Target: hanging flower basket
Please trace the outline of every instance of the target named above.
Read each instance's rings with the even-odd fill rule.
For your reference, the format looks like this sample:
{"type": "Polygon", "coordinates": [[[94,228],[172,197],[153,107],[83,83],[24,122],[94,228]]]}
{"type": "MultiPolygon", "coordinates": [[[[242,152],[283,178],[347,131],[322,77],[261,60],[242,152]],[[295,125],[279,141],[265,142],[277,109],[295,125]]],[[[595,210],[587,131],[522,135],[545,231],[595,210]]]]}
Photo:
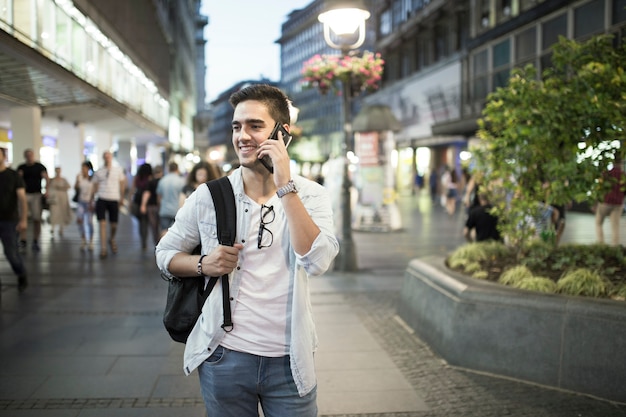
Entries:
{"type": "Polygon", "coordinates": [[[364,91],[371,92],[378,89],[382,77],[384,62],[379,53],[365,51],[361,56],[355,55],[321,55],[317,54],[304,63],[302,73],[305,89],[312,88],[317,88],[322,95],[331,90],[337,95],[341,95],[341,82],[349,83],[353,96],[364,91]]]}

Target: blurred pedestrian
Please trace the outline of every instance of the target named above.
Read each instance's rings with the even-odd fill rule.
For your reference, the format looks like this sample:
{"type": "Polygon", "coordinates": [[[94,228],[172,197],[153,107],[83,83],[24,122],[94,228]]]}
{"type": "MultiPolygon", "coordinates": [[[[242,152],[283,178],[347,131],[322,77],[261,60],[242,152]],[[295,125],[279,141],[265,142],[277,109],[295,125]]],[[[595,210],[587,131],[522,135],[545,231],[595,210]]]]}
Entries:
{"type": "Polygon", "coordinates": [[[0,148],[0,239],[2,242],[4,254],[12,269],[18,277],[18,290],[21,292],[25,290],[28,284],[27,275],[23,261],[18,249],[18,234],[27,227],[27,205],[24,180],[18,173],[7,166],[8,149],[4,148],[0,148]]]}
{"type": "Polygon", "coordinates": [[[438,176],[437,171],[434,167],[430,172],[429,177],[429,187],[431,198],[432,204],[434,205],[438,204],[437,198],[438,194],[438,184],[439,180],[438,176]]]}
{"type": "Polygon", "coordinates": [[[502,241],[501,236],[497,228],[498,222],[498,218],[490,213],[492,206],[489,201],[486,194],[480,192],[477,197],[479,202],[477,206],[472,207],[469,212],[463,231],[464,236],[468,242],[478,242],[491,240],[496,241],[502,241]]]}
{"type": "Polygon", "coordinates": [[[55,169],[55,176],[50,179],[47,189],[48,193],[48,199],[50,206],[50,216],[49,220],[51,227],[51,238],[54,240],[55,230],[58,225],[58,232],[60,237],[63,237],[64,227],[70,224],[72,213],[69,202],[68,191],[71,187],[70,183],[61,175],[61,167],[56,166],[55,169]]]}
{"type": "Polygon", "coordinates": [[[179,203],[179,207],[182,207],[186,198],[201,184],[220,177],[221,175],[217,166],[207,161],[201,161],[194,166],[187,177],[186,183],[181,193],[179,203]]]}
{"type": "Polygon", "coordinates": [[[77,176],[74,187],[78,194],[77,208],[76,213],[76,218],[80,233],[81,239],[81,250],[87,249],[92,252],[94,248],[93,244],[94,228],[93,219],[94,207],[91,201],[92,189],[92,185],[93,167],[90,161],[86,161],[81,164],[81,171],[77,176]]]}
{"type": "Polygon", "coordinates": [[[156,191],[159,210],[159,227],[161,236],[173,224],[177,212],[179,208],[179,201],[180,195],[185,184],[185,180],[180,174],[177,162],[170,162],[168,166],[168,173],[158,182],[156,191]]]}
{"type": "Polygon", "coordinates": [[[147,191],[149,182],[152,178],[152,166],[148,163],[144,163],[138,168],[137,173],[133,180],[130,193],[131,199],[131,214],[137,219],[142,250],[147,248],[148,224],[148,219],[146,206],[142,211],[142,203],[144,192],[147,191]]]}
{"type": "Polygon", "coordinates": [[[161,166],[156,166],[153,170],[152,177],[143,193],[140,209],[141,214],[146,216],[148,221],[148,228],[152,234],[154,246],[156,246],[160,238],[159,213],[158,215],[159,209],[157,192],[156,192],[158,184],[162,176],[163,171],[161,166]]]}
{"type": "MultiPolygon", "coordinates": [[[[42,197],[47,198],[47,190],[42,191],[42,180],[45,180],[46,187],[49,179],[46,167],[39,162],[35,161],[35,155],[33,149],[26,149],[24,152],[25,163],[18,166],[17,172],[23,177],[26,189],[26,196],[28,208],[28,215],[33,223],[33,239],[31,249],[36,252],[40,250],[39,239],[41,232],[42,212],[43,208],[42,203],[42,197]]],[[[25,252],[27,245],[27,228],[23,228],[20,233],[20,248],[25,252]]]]}
{"type": "Polygon", "coordinates": [[[453,168],[447,168],[442,177],[442,187],[444,191],[444,205],[448,214],[452,216],[455,213],[458,196],[459,183],[457,171],[453,168]]]}
{"type": "Polygon", "coordinates": [[[117,253],[118,249],[115,239],[116,234],[120,207],[124,206],[124,197],[126,189],[126,178],[123,168],[114,164],[113,155],[109,150],[103,153],[104,166],[99,169],[94,175],[93,180],[93,189],[90,201],[94,201],[96,197],[95,210],[99,225],[100,239],[100,258],[106,258],[108,254],[107,243],[109,244],[113,253],[117,253]],[[109,239],[107,240],[107,214],[109,223],[109,239]]]}
{"type": "Polygon", "coordinates": [[[596,234],[598,242],[604,243],[604,236],[603,225],[604,219],[608,216],[610,219],[610,223],[612,235],[612,244],[616,246],[620,244],[620,221],[624,208],[624,200],[626,193],[626,175],[622,168],[623,160],[621,156],[616,156],[612,168],[603,175],[604,181],[611,181],[610,191],[604,197],[602,202],[598,203],[595,209],[595,216],[596,234]]]}

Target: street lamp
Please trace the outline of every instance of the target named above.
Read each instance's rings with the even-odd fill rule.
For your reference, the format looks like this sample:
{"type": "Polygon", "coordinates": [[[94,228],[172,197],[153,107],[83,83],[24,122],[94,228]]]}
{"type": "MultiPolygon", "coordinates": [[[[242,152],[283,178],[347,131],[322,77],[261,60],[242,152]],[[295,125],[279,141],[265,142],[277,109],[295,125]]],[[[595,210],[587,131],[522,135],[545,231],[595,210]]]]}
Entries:
{"type": "MultiPolygon", "coordinates": [[[[335,1],[328,10],[319,15],[318,20],[324,24],[324,37],[326,42],[330,47],[341,50],[343,56],[347,55],[352,50],[361,46],[365,39],[365,22],[371,14],[365,9],[362,1],[335,1]]],[[[341,199],[342,221],[342,232],[340,250],[335,263],[335,269],[341,271],[357,271],[355,244],[352,237],[352,213],[350,192],[351,184],[349,176],[349,162],[346,157],[351,145],[352,123],[351,105],[352,91],[351,81],[345,79],[342,83],[342,96],[343,100],[342,113],[343,131],[344,129],[343,153],[344,161],[341,199]]]]}

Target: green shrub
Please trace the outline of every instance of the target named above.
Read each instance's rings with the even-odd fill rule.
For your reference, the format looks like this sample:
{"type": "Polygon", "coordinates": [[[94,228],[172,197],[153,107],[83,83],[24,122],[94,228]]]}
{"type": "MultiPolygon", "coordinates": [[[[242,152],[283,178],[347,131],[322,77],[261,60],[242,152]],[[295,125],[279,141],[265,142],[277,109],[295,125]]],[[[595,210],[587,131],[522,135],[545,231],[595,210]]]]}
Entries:
{"type": "Polygon", "coordinates": [[[557,289],[559,293],[570,295],[580,295],[597,297],[607,295],[610,285],[610,283],[597,272],[587,268],[580,268],[565,273],[557,282],[557,289]]]}
{"type": "Polygon", "coordinates": [[[511,249],[507,248],[504,244],[497,242],[490,241],[486,242],[475,242],[464,245],[456,249],[448,258],[448,264],[451,269],[460,269],[469,272],[466,268],[473,263],[479,263],[487,260],[505,256],[511,256],[511,249]]]}
{"type": "Polygon", "coordinates": [[[611,298],[622,301],[626,300],[626,283],[624,283],[614,288],[614,289],[611,293],[611,298]]]}
{"type": "Polygon", "coordinates": [[[465,273],[470,274],[470,275],[476,272],[482,271],[481,270],[482,268],[480,263],[478,262],[470,262],[464,266],[464,269],[465,273]]]}
{"type": "Polygon", "coordinates": [[[556,293],[557,287],[556,283],[552,280],[548,278],[542,277],[528,277],[522,279],[518,282],[512,284],[513,287],[521,289],[540,292],[545,293],[556,293]]]}
{"type": "Polygon", "coordinates": [[[488,275],[487,271],[481,271],[483,270],[475,272],[472,275],[473,278],[477,279],[484,280],[488,279],[488,275]]]}
{"type": "Polygon", "coordinates": [[[532,272],[527,267],[522,265],[518,265],[504,271],[497,282],[501,283],[501,284],[514,286],[522,280],[526,278],[532,278],[533,276],[532,272]]]}

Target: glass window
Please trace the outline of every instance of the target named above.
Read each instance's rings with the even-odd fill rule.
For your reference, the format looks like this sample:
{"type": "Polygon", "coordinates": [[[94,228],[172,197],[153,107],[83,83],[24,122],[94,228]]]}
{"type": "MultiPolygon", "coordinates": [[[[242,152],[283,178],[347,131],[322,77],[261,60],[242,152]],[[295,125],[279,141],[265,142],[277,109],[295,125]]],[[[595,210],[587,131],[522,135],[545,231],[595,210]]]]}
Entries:
{"type": "Polygon", "coordinates": [[[18,1],[13,3],[13,24],[16,31],[14,35],[23,42],[29,45],[33,45],[31,39],[37,39],[36,33],[32,33],[35,29],[34,23],[35,11],[33,7],[33,2],[27,1],[18,1]]]}
{"type": "Polygon", "coordinates": [[[42,18],[39,19],[39,38],[43,49],[42,53],[52,59],[54,52],[56,42],[55,23],[56,15],[61,12],[57,10],[56,5],[51,1],[49,2],[42,2],[40,5],[39,14],[42,18]]]}
{"type": "Polygon", "coordinates": [[[484,100],[487,96],[488,92],[488,83],[487,76],[481,76],[475,78],[473,84],[472,83],[473,89],[473,101],[480,101],[484,100]]]}
{"type": "Polygon", "coordinates": [[[512,9],[512,0],[501,0],[496,5],[497,9],[496,11],[498,23],[503,22],[511,18],[513,10],[512,9]]]}
{"type": "Polygon", "coordinates": [[[493,47],[493,68],[496,69],[503,66],[510,64],[510,40],[506,39],[493,47]]]}
{"type": "Polygon", "coordinates": [[[488,69],[488,50],[486,49],[474,55],[473,60],[473,66],[474,76],[482,75],[487,73],[488,69]]]}
{"type": "Polygon", "coordinates": [[[386,36],[390,34],[392,30],[391,17],[391,10],[387,9],[380,15],[380,22],[379,31],[381,36],[386,36]]]}
{"type": "Polygon", "coordinates": [[[534,26],[520,33],[516,37],[515,54],[516,58],[515,60],[517,64],[522,61],[532,57],[536,55],[536,27],[534,26]]]}
{"type": "Polygon", "coordinates": [[[612,24],[615,24],[626,21],[626,0],[614,0],[613,5],[612,16],[613,14],[612,24]]]}
{"type": "Polygon", "coordinates": [[[0,0],[0,28],[10,33],[10,26],[13,22],[12,14],[12,8],[13,0],[0,0]]]}
{"type": "Polygon", "coordinates": [[[71,19],[64,12],[60,12],[57,14],[56,25],[56,50],[57,62],[64,66],[68,66],[70,60],[71,48],[71,19]]]}
{"type": "Polygon", "coordinates": [[[83,29],[77,22],[73,21],[72,40],[72,65],[73,71],[77,73],[78,76],[84,79],[85,77],[85,33],[83,29]]]}
{"type": "Polygon", "coordinates": [[[496,88],[501,87],[505,87],[508,83],[509,78],[510,76],[510,72],[507,68],[506,70],[495,72],[493,76],[493,85],[492,89],[495,91],[496,88]]]}
{"type": "Polygon", "coordinates": [[[578,39],[601,31],[604,29],[604,0],[595,0],[575,9],[574,12],[574,37],[578,39]]]}
{"type": "Polygon", "coordinates": [[[554,44],[558,42],[559,35],[566,36],[567,32],[567,21],[566,16],[567,15],[563,14],[545,22],[542,27],[543,28],[542,45],[542,50],[548,49],[554,44]]]}
{"type": "Polygon", "coordinates": [[[397,27],[405,20],[405,16],[403,14],[403,0],[394,0],[392,5],[393,13],[393,27],[397,27]]]}

